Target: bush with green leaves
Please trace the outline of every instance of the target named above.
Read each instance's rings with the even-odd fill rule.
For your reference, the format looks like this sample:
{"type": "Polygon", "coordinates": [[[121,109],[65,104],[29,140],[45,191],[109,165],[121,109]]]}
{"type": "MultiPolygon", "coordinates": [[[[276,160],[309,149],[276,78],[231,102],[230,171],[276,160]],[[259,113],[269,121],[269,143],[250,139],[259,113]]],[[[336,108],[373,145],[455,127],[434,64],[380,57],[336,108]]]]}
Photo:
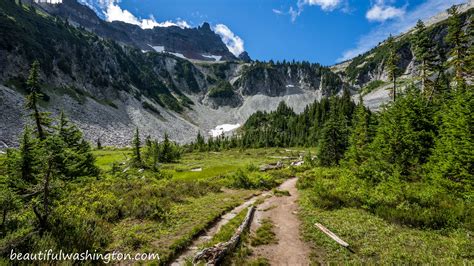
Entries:
{"type": "Polygon", "coordinates": [[[435,229],[448,228],[455,228],[461,226],[472,229],[473,225],[470,218],[474,212],[474,208],[468,202],[458,198],[437,184],[421,182],[414,182],[408,183],[396,178],[392,178],[374,185],[371,181],[359,178],[348,170],[336,168],[316,168],[301,176],[297,184],[299,188],[311,191],[311,201],[316,207],[324,209],[336,209],[346,207],[353,207],[365,209],[387,220],[398,223],[422,228],[426,227],[435,229]]]}
{"type": "Polygon", "coordinates": [[[229,186],[234,188],[247,189],[270,189],[278,185],[278,181],[271,175],[267,173],[263,173],[254,171],[246,171],[239,168],[236,172],[228,176],[227,178],[230,182],[229,186]]]}

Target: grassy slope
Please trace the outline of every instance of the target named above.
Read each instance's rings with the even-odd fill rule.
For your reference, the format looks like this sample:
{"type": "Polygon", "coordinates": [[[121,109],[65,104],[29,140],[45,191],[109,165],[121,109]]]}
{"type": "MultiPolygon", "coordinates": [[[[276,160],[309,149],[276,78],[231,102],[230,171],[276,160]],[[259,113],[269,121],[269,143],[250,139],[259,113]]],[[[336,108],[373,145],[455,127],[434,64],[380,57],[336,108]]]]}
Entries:
{"type": "Polygon", "coordinates": [[[411,264],[420,263],[453,264],[474,263],[473,240],[469,233],[461,229],[453,231],[444,232],[411,228],[391,223],[361,209],[347,208],[332,210],[325,210],[314,207],[309,198],[310,192],[303,190],[301,194],[300,204],[302,209],[300,216],[303,222],[303,236],[315,246],[313,261],[319,261],[345,263],[370,263],[383,264],[398,263],[411,264]],[[347,249],[341,247],[314,226],[316,222],[322,223],[354,248],[355,254],[350,253],[347,249]]]}

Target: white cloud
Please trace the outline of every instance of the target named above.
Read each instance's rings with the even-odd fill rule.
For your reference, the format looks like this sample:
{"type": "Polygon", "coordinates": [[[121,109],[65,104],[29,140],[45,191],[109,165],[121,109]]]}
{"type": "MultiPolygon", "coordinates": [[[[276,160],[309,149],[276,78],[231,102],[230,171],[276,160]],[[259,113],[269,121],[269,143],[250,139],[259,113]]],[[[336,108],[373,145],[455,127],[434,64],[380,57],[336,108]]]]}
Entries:
{"type": "Polygon", "coordinates": [[[278,15],[282,15],[285,13],[283,11],[276,9],[272,9],[272,12],[278,15]]]}
{"type": "Polygon", "coordinates": [[[299,0],[299,6],[302,5],[308,5],[313,6],[311,5],[316,5],[320,6],[322,10],[328,11],[332,11],[333,10],[339,6],[341,2],[341,0],[299,0]]]}
{"type": "MultiPolygon", "coordinates": [[[[295,22],[298,16],[300,16],[303,11],[305,6],[318,6],[324,11],[329,12],[327,11],[332,11],[339,7],[344,0],[298,0],[296,8],[290,7],[287,13],[288,14],[290,15],[292,22],[295,22]]],[[[284,14],[283,12],[279,13],[275,12],[275,9],[273,9],[274,12],[278,14],[284,14]]]]}
{"type": "Polygon", "coordinates": [[[144,29],[151,29],[155,27],[164,27],[177,26],[181,28],[189,28],[191,27],[186,21],[179,19],[175,22],[170,21],[158,22],[155,20],[153,16],[152,17],[151,15],[149,19],[143,19],[141,20],[139,25],[144,29]]]}
{"type": "Polygon", "coordinates": [[[170,21],[158,22],[155,19],[152,15],[147,19],[140,19],[135,16],[127,10],[123,9],[113,0],[108,3],[107,8],[105,12],[105,19],[110,22],[113,21],[122,21],[131,24],[137,25],[144,29],[151,29],[155,27],[164,27],[177,26],[181,28],[190,28],[190,25],[186,21],[179,19],[175,22],[170,21]]]}
{"type": "Polygon", "coordinates": [[[217,24],[213,29],[215,33],[219,35],[228,48],[230,52],[234,54],[235,56],[239,56],[243,51],[244,53],[244,41],[238,36],[233,33],[226,25],[222,24],[217,24]]]}
{"type": "Polygon", "coordinates": [[[137,25],[144,29],[151,29],[155,27],[164,27],[177,26],[183,28],[190,28],[191,26],[185,21],[179,18],[174,22],[169,20],[162,22],[156,21],[152,14],[149,18],[141,19],[143,18],[138,18],[129,11],[121,8],[118,4],[121,0],[78,0],[82,3],[85,4],[91,8],[101,17],[107,21],[122,21],[131,24],[137,25]]]}
{"type": "Polygon", "coordinates": [[[399,17],[402,17],[405,13],[405,8],[398,8],[388,5],[385,4],[383,0],[380,0],[368,10],[366,14],[366,18],[370,21],[375,21],[382,22],[391,19],[399,17]]]}
{"type": "Polygon", "coordinates": [[[291,18],[291,21],[294,22],[295,22],[297,17],[301,14],[302,10],[302,8],[298,8],[297,10],[293,9],[293,7],[290,7],[289,12],[288,12],[291,18]]]}
{"type": "Polygon", "coordinates": [[[131,13],[127,10],[124,10],[119,6],[113,3],[110,3],[107,7],[105,14],[106,16],[106,20],[110,22],[113,21],[122,21],[131,24],[137,25],[141,25],[141,22],[131,13]]]}
{"type": "Polygon", "coordinates": [[[371,49],[384,40],[391,34],[393,35],[397,35],[407,31],[414,26],[419,19],[425,20],[445,10],[454,4],[459,4],[465,2],[464,0],[428,0],[412,10],[407,12],[402,16],[386,22],[375,27],[368,33],[360,37],[355,48],[350,49],[344,52],[336,61],[339,62],[348,60],[371,49]]]}

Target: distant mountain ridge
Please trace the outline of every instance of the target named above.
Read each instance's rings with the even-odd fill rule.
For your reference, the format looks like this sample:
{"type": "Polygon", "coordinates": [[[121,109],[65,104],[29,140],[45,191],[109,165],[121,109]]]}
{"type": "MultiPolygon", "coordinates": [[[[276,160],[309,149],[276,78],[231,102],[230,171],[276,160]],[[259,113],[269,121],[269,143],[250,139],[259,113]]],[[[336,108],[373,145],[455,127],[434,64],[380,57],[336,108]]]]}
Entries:
{"type": "Polygon", "coordinates": [[[221,39],[219,35],[212,31],[210,25],[206,23],[199,27],[195,28],[181,28],[176,26],[164,27],[155,27],[152,29],[143,29],[139,26],[119,21],[107,22],[102,19],[91,9],[87,6],[79,3],[75,0],[64,0],[61,4],[36,3],[37,5],[50,14],[54,16],[58,16],[74,25],[80,26],[95,33],[100,36],[105,38],[109,38],[121,43],[132,46],[144,51],[155,51],[154,47],[159,47],[168,52],[182,54],[185,58],[207,61],[214,61],[211,56],[219,56],[223,60],[239,60],[228,49],[221,39]]]}

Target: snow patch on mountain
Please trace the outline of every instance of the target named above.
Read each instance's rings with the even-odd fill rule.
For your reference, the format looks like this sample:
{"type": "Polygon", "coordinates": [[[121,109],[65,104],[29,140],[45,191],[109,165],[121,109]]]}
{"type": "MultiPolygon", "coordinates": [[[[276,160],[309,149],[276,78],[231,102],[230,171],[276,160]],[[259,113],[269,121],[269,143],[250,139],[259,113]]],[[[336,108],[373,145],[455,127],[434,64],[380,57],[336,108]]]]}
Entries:
{"type": "Polygon", "coordinates": [[[210,130],[209,133],[212,137],[217,137],[227,132],[233,131],[234,130],[240,127],[241,126],[238,122],[238,124],[224,124],[216,126],[215,128],[210,130]]]}
{"type": "Polygon", "coordinates": [[[165,52],[165,46],[154,46],[150,45],[156,52],[160,53],[165,52]]]}
{"type": "Polygon", "coordinates": [[[202,54],[202,56],[206,58],[213,59],[216,61],[221,61],[222,56],[212,55],[208,55],[202,54]]]}
{"type": "Polygon", "coordinates": [[[178,53],[168,52],[168,53],[176,56],[183,59],[190,59],[186,57],[181,53],[178,53]]]}

